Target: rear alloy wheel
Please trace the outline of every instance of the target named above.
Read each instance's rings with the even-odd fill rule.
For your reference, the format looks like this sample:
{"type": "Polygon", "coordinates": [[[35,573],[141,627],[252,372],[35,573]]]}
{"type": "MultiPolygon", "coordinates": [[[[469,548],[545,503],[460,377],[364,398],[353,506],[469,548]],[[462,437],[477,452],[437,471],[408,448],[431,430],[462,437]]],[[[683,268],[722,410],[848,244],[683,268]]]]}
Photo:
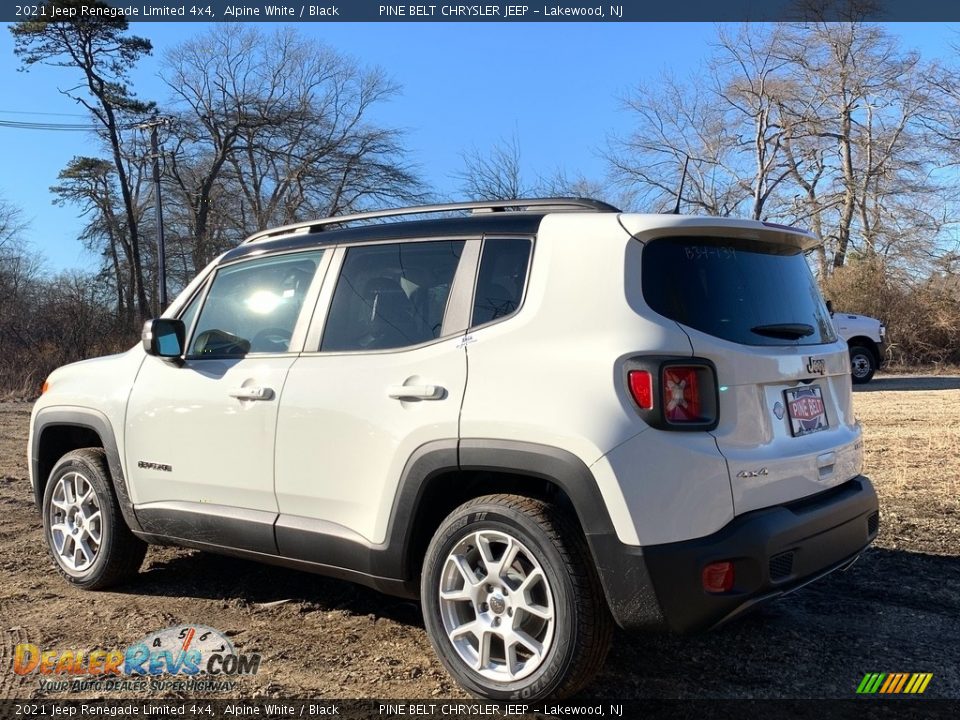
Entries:
{"type": "Polygon", "coordinates": [[[72,584],[87,589],[101,589],[120,582],[134,575],[142,563],[147,545],[131,533],[123,518],[112,488],[104,450],[97,448],[86,448],[69,452],[61,458],[51,473],[44,493],[43,508],[44,535],[51,555],[60,574],[72,584]]]}
{"type": "Polygon", "coordinates": [[[447,555],[440,581],[440,612],[447,637],[462,661],[488,680],[499,682],[514,682],[529,676],[539,667],[549,652],[554,634],[555,616],[552,591],[546,575],[533,553],[522,543],[510,535],[497,531],[486,530],[466,535],[447,555]]]}
{"type": "Polygon", "coordinates": [[[851,376],[853,384],[864,384],[869,382],[872,378],[877,368],[876,360],[872,351],[868,348],[858,345],[854,345],[849,348],[850,359],[851,363],[851,376]]]}
{"type": "Polygon", "coordinates": [[[562,697],[581,689],[603,665],[612,630],[612,621],[581,530],[554,506],[533,499],[509,495],[493,495],[474,499],[454,511],[438,529],[426,554],[421,593],[427,630],[438,655],[453,677],[472,694],[496,699],[562,697]]]}

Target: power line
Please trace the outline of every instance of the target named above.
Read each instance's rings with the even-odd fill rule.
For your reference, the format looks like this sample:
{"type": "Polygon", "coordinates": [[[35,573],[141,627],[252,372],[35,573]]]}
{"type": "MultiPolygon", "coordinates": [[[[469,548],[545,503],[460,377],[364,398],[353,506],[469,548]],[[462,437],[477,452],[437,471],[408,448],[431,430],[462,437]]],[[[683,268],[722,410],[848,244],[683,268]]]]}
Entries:
{"type": "Polygon", "coordinates": [[[0,114],[21,115],[53,116],[74,117],[89,117],[89,114],[77,113],[65,113],[49,112],[27,111],[0,110],[0,114]]]}
{"type": "MultiPolygon", "coordinates": [[[[0,120],[0,128],[40,130],[76,132],[97,132],[103,129],[101,126],[92,124],[52,123],[8,120],[0,120]]],[[[137,123],[133,123],[118,124],[118,129],[125,130],[129,130],[140,127],[137,123]]]]}
{"type": "Polygon", "coordinates": [[[33,122],[9,120],[0,120],[0,127],[5,127],[15,129],[46,130],[53,131],[75,131],[92,132],[97,129],[95,125],[85,124],[53,123],[33,122]]]}

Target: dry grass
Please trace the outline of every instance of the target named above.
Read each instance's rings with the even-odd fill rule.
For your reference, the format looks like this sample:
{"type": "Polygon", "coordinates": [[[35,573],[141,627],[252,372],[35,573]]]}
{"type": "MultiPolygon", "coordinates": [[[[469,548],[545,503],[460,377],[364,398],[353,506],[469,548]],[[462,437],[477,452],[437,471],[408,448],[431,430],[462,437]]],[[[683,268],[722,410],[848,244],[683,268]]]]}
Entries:
{"type": "Polygon", "coordinates": [[[883,520],[879,545],[895,548],[907,545],[930,552],[954,554],[960,540],[960,400],[960,377],[944,378],[914,378],[878,379],[864,390],[855,394],[855,411],[864,428],[865,460],[864,472],[872,479],[880,497],[883,520]],[[888,384],[897,390],[885,390],[888,384]]]}
{"type": "Polygon", "coordinates": [[[960,463],[960,390],[953,391],[897,393],[894,399],[886,393],[863,393],[856,396],[856,412],[865,429],[866,469],[884,489],[885,493],[910,493],[921,490],[956,498],[960,492],[957,470],[960,463]]]}

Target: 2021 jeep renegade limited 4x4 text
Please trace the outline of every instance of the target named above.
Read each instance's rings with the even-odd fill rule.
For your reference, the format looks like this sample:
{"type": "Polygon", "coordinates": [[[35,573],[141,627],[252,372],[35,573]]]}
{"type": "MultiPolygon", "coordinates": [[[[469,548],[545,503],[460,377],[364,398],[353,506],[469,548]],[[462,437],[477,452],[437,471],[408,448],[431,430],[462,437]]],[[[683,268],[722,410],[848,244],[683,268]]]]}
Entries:
{"type": "Polygon", "coordinates": [[[492,698],[564,696],[584,686],[602,665],[614,622],[626,629],[704,630],[853,561],[878,532],[877,498],[862,470],[861,432],[853,414],[849,362],[803,256],[818,240],[802,231],[750,221],[670,215],[624,214],[596,200],[553,199],[437,206],[327,219],[260,233],[218,258],[187,287],[161,318],[147,323],[142,344],[123,354],[79,363],[55,370],[33,412],[29,445],[31,480],[55,568],[73,585],[97,590],[135,574],[149,543],[169,543],[278,563],[347,579],[421,601],[428,634],[443,664],[469,692],[492,698]],[[364,223],[372,217],[440,212],[443,218],[364,223]]]}

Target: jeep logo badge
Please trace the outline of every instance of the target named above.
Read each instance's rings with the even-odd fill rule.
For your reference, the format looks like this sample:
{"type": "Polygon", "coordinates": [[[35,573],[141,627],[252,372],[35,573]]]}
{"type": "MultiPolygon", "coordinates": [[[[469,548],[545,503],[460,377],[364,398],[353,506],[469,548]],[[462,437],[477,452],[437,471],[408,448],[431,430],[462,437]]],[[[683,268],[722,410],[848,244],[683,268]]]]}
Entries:
{"type": "Polygon", "coordinates": [[[811,356],[808,360],[806,367],[807,372],[812,374],[825,375],[825,359],[816,359],[811,356]]]}

